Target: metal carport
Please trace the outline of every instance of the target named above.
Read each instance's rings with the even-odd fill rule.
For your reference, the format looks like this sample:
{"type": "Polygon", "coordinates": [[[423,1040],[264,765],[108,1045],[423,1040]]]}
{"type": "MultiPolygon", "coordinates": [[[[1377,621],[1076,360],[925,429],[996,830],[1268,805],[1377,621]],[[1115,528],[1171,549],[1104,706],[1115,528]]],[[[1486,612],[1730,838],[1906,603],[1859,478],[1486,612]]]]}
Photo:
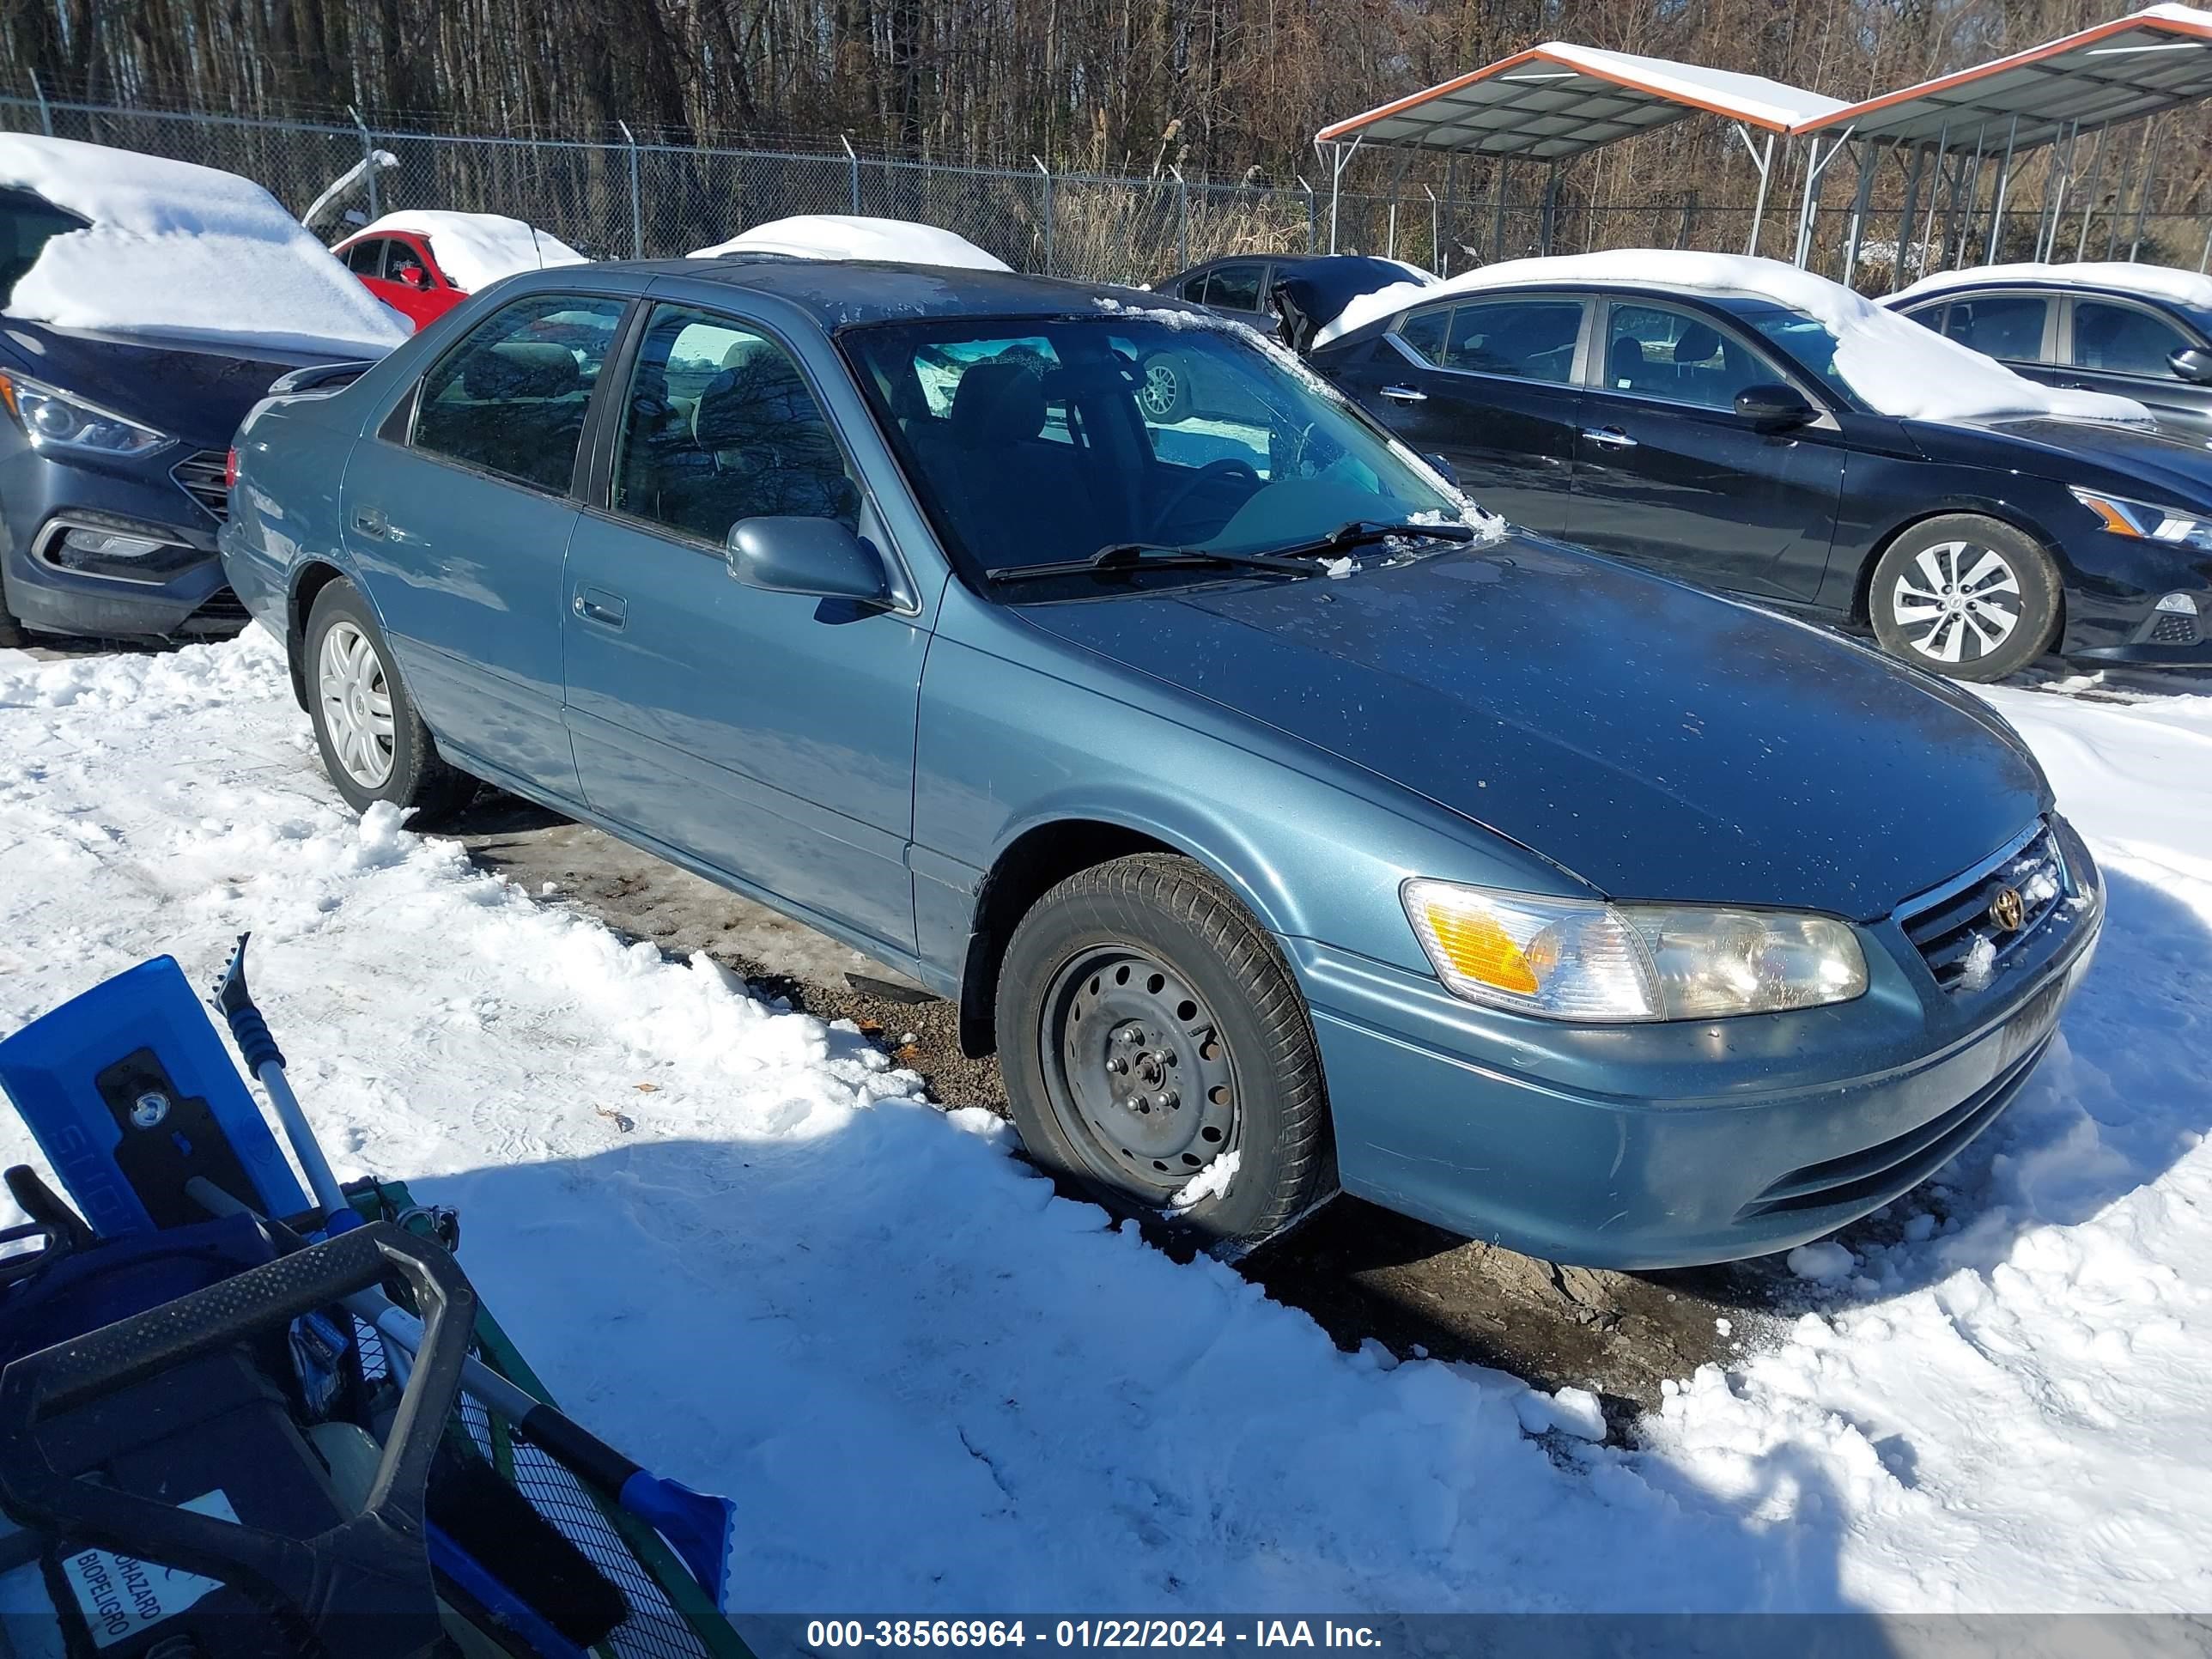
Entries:
{"type": "MultiPolygon", "coordinates": [[[[1848,283],[1857,264],[1878,151],[1910,156],[1893,268],[1894,285],[1905,280],[1908,246],[1936,246],[1936,219],[1942,216],[1942,246],[1963,265],[1981,216],[1984,163],[1996,168],[1981,247],[1984,264],[1994,255],[2015,165],[2034,150],[2051,150],[2036,228],[2034,258],[2047,261],[2053,254],[2082,138],[2095,138],[2086,193],[2093,202],[2104,173],[2109,139],[2114,129],[2212,95],[2212,12],[2176,4],[2160,4],[1983,64],[1834,110],[1793,128],[1813,144],[1808,186],[1800,216],[1799,261],[1804,263],[1825,169],[1847,143],[1856,144],[1857,185],[1845,246],[1844,278],[1848,283]],[[1919,192],[1932,159],[1934,176],[1923,214],[1919,192]]],[[[2138,248],[2158,157],[2150,153],[2132,180],[2136,207],[2129,257],[2138,248]]],[[[2084,212],[2074,257],[2085,252],[2090,214],[2084,212]]]]}
{"type": "MultiPolygon", "coordinates": [[[[1548,42],[1322,129],[1315,143],[1332,150],[1331,252],[1334,251],[1337,198],[1345,165],[1361,145],[1547,163],[1540,239],[1542,252],[1550,252],[1560,162],[1702,112],[1731,121],[1759,176],[1747,251],[1756,252],[1778,138],[1844,107],[1842,101],[1766,78],[1563,42],[1548,42]]],[[[1493,258],[1503,252],[1505,167],[1496,168],[1492,238],[1493,258]]]]}

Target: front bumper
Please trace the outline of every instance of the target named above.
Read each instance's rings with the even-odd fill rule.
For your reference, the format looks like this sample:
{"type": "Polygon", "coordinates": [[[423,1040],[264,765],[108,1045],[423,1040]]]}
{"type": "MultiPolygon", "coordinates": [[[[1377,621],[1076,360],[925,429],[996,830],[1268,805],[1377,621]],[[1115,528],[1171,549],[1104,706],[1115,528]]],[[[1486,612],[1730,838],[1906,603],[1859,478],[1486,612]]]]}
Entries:
{"type": "Polygon", "coordinates": [[[8,609],[27,629],[58,635],[121,639],[169,638],[232,633],[245,624],[246,613],[229,593],[216,550],[216,517],[173,474],[185,462],[205,463],[205,455],[179,446],[128,470],[54,460],[17,443],[0,463],[0,578],[8,609]],[[153,580],[62,568],[52,552],[60,536],[70,527],[106,530],[160,540],[173,549],[153,580]]]}
{"type": "Polygon", "coordinates": [[[2065,833],[2082,903],[2061,903],[1983,990],[1943,990],[1893,921],[1862,928],[1871,983],[1864,998],[1828,1008],[1710,1022],[1592,1028],[1499,1014],[1453,999],[1435,980],[1303,940],[1286,943],[1310,1000],[1330,1091],[1340,1179],[1346,1190],[1403,1213],[1551,1261],[1638,1270],[1726,1261],[1790,1249],[1860,1218],[1929,1178],[2003,1111],[2047,1048],[2064,1004],[2086,971],[2103,918],[2102,889],[2084,850],[2065,833]]]}

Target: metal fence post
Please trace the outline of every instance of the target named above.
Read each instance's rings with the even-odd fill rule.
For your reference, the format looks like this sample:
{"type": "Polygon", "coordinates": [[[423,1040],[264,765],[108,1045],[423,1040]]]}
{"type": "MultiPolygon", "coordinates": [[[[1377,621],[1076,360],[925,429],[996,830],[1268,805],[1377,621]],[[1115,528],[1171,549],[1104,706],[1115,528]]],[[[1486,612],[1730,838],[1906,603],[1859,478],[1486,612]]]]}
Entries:
{"type": "Polygon", "coordinates": [[[1300,175],[1294,173],[1294,177],[1305,196],[1307,208],[1308,237],[1307,253],[1311,254],[1318,251],[1317,203],[1313,186],[1300,175]]]}
{"type": "Polygon", "coordinates": [[[627,148],[627,165],[633,235],[632,258],[643,259],[641,198],[639,151],[634,136],[624,122],[618,119],[617,124],[623,134],[627,148]]]}
{"type": "Polygon", "coordinates": [[[348,110],[353,119],[361,138],[363,169],[368,200],[368,216],[371,222],[381,216],[379,188],[373,141],[369,130],[356,107],[349,105],[348,110]]]}
{"type": "Polygon", "coordinates": [[[848,159],[849,170],[851,212],[857,216],[861,213],[861,197],[862,191],[860,169],[857,155],[847,136],[841,132],[840,139],[848,159]]]}
{"type": "Polygon", "coordinates": [[[1041,158],[1033,155],[1032,160],[1042,177],[1041,191],[1041,204],[1043,231],[1043,274],[1049,276],[1052,270],[1054,254],[1054,204],[1053,179],[1049,169],[1041,158]]]}
{"type": "Polygon", "coordinates": [[[40,114],[41,130],[44,135],[51,138],[54,136],[51,110],[37,74],[33,71],[29,75],[40,114]]]}
{"type": "Polygon", "coordinates": [[[1188,197],[1187,182],[1177,167],[1170,164],[1169,170],[1177,184],[1178,225],[1177,245],[1178,249],[1177,269],[1187,268],[1190,262],[1188,250],[1188,197]]]}
{"type": "MultiPolygon", "coordinates": [[[[1424,189],[1431,201],[1431,240],[1430,253],[1432,264],[1442,264],[1441,253],[1443,216],[1441,206],[1434,191],[1425,185],[1424,189]]],[[[1444,274],[1440,269],[1437,275],[1444,274]]]]}

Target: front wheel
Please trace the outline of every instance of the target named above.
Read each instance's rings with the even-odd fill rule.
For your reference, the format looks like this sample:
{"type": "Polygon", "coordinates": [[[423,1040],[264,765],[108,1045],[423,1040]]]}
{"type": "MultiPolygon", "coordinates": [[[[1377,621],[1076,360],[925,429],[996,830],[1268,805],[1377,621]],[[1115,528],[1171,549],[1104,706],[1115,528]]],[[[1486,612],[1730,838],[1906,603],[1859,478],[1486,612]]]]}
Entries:
{"type": "Polygon", "coordinates": [[[1169,353],[1156,353],[1144,359],[1139,369],[1136,397],[1142,414],[1147,420],[1162,425],[1180,422],[1189,414],[1191,400],[1188,371],[1184,364],[1169,353]]]}
{"type": "Polygon", "coordinates": [[[1047,892],[1017,927],[1000,969],[995,1011],[1011,1113],[1034,1160],[1121,1215],[1148,1213],[1224,1249],[1241,1249],[1284,1230],[1334,1191],[1334,1174],[1321,1060],[1302,998],[1274,943],[1209,872],[1178,856],[1145,853],[1082,871],[1047,892]]]}
{"type": "Polygon", "coordinates": [[[388,644],[363,599],[349,581],[335,579],[315,596],[304,640],[311,718],[325,769],[341,796],[358,812],[382,801],[433,820],[459,807],[475,792],[476,781],[448,766],[438,754],[392,658],[388,644]]]}
{"type": "Polygon", "coordinates": [[[1869,596],[1870,619],[1880,643],[1891,653],[1956,679],[1982,683],[2001,679],[2029,665],[2051,646],[2059,627],[2061,599],[2060,575],[2050,555],[2021,532],[1993,519],[1954,514],[1913,526],[1899,536],[1877,563],[1869,596]]]}

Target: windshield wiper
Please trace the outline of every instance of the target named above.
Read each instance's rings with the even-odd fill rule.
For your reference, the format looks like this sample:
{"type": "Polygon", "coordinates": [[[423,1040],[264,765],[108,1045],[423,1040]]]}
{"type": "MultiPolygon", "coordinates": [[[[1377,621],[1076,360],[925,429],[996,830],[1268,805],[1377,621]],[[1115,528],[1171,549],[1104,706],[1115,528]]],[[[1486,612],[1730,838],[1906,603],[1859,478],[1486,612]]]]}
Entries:
{"type": "Polygon", "coordinates": [[[1472,542],[1479,532],[1466,524],[1352,520],[1323,537],[1268,550],[1265,556],[1279,558],[1320,558],[1340,553],[1349,549],[1393,539],[1429,538],[1457,543],[1472,542]]]}
{"type": "Polygon", "coordinates": [[[1315,574],[1311,562],[1286,555],[1233,553],[1198,547],[1126,542],[1107,545],[1088,557],[1029,565],[991,568],[984,574],[994,581],[1016,581],[1074,574],[1120,573],[1142,567],[1219,567],[1257,569],[1277,574],[1304,576],[1315,574]]]}
{"type": "Polygon", "coordinates": [[[1119,572],[1141,566],[1210,566],[1249,568],[1294,575],[1315,574],[1315,562],[1355,547],[1395,538],[1426,538],[1464,544],[1476,538],[1477,531],[1462,524],[1352,520],[1321,538],[1261,551],[1232,552],[1200,547],[1134,543],[1109,544],[1086,558],[987,569],[986,575],[994,581],[1015,581],[1064,575],[1119,572]]]}

